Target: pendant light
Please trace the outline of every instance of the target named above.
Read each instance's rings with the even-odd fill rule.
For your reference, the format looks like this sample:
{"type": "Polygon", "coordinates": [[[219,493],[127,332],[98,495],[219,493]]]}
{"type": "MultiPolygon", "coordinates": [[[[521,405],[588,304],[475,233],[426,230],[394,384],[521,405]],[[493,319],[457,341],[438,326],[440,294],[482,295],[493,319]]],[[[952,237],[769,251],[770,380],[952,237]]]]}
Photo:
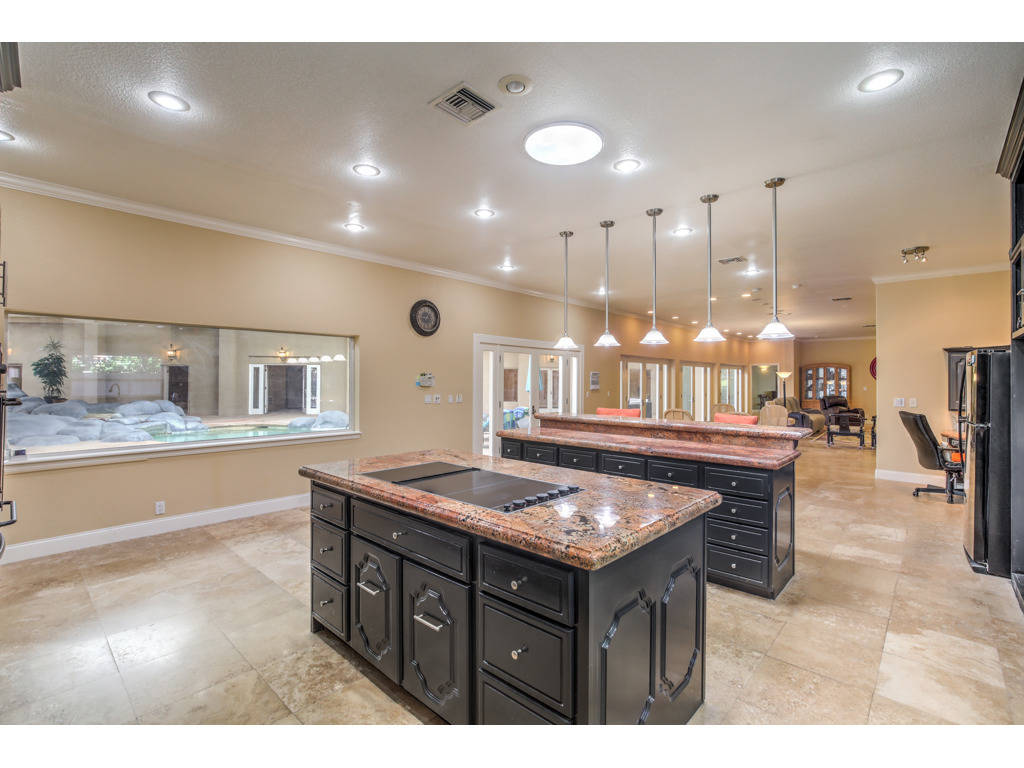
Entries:
{"type": "Polygon", "coordinates": [[[568,238],[574,235],[572,231],[563,231],[558,234],[563,238],[564,244],[564,271],[563,294],[563,334],[554,345],[554,349],[565,350],[572,350],[578,347],[568,333],[567,321],[568,307],[568,238]]]}
{"type": "Polygon", "coordinates": [[[668,340],[656,326],[656,303],[657,281],[656,254],[656,217],[664,211],[660,208],[647,209],[646,214],[651,217],[652,225],[652,327],[639,343],[650,345],[668,344],[668,340]]]}
{"type": "Polygon", "coordinates": [[[724,337],[714,326],[712,322],[712,303],[711,299],[712,289],[712,231],[711,204],[719,199],[719,194],[704,194],[699,200],[707,205],[707,324],[695,338],[696,342],[706,343],[726,341],[724,337]]]}
{"type": "Polygon", "coordinates": [[[609,253],[609,230],[614,225],[614,221],[610,220],[605,220],[600,222],[600,226],[605,229],[605,235],[605,328],[604,332],[595,343],[595,347],[616,347],[621,346],[609,329],[609,302],[610,284],[609,253]]]}
{"type": "Polygon", "coordinates": [[[765,187],[772,190],[772,243],[773,265],[773,318],[757,336],[762,340],[780,340],[793,339],[794,336],[779,319],[778,312],[778,246],[777,223],[777,188],[786,181],[781,177],[775,177],[764,182],[765,187]]]}

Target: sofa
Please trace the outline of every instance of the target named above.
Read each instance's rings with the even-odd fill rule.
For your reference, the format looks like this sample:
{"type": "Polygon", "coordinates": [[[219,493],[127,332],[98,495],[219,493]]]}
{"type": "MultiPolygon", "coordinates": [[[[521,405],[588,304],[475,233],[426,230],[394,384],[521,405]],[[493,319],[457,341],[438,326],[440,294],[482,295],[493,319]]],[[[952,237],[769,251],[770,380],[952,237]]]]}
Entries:
{"type": "Polygon", "coordinates": [[[776,398],[774,403],[785,407],[794,425],[811,429],[813,434],[817,434],[824,430],[827,420],[826,415],[817,409],[802,409],[796,397],[776,398]]]}

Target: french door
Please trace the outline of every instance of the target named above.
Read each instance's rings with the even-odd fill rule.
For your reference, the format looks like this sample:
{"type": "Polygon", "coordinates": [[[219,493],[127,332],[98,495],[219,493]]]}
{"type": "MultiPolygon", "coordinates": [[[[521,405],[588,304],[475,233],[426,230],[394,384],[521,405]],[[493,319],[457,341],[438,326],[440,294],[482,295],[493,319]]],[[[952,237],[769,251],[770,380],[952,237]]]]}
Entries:
{"type": "Polygon", "coordinates": [[[662,418],[669,406],[670,398],[670,375],[671,365],[667,362],[622,359],[620,377],[620,408],[639,408],[643,418],[662,418]]]}
{"type": "Polygon", "coordinates": [[[680,405],[681,409],[689,413],[697,421],[709,421],[712,367],[708,365],[689,363],[681,363],[681,394],[680,405]]]}
{"type": "MultiPolygon", "coordinates": [[[[268,380],[267,371],[270,366],[266,364],[248,364],[248,415],[264,415],[268,413],[268,405],[267,388],[268,380]]],[[[321,366],[317,364],[303,365],[303,409],[305,414],[316,415],[320,413],[321,399],[321,366]]]]}
{"type": "Polygon", "coordinates": [[[568,351],[555,350],[538,342],[515,340],[488,340],[494,337],[475,336],[474,365],[476,372],[474,390],[475,413],[482,414],[479,421],[474,420],[473,451],[487,455],[496,455],[496,432],[502,429],[524,428],[536,424],[536,414],[579,414],[582,395],[582,350],[568,351]]]}

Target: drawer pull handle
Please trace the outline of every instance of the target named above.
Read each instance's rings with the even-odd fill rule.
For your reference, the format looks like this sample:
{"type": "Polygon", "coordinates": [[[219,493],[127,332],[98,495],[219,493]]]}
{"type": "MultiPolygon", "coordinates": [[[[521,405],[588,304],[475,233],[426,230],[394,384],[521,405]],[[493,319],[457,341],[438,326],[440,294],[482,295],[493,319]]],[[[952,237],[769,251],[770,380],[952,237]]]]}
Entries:
{"type": "Polygon", "coordinates": [[[735,534],[731,534],[730,539],[730,540],[735,541],[737,537],[737,534],[733,533],[735,534]]]}
{"type": "Polygon", "coordinates": [[[673,475],[673,473],[671,472],[667,472],[666,476],[669,478],[671,478],[673,475]]]}
{"type": "Polygon", "coordinates": [[[326,503],[321,503],[317,506],[320,512],[324,512],[328,509],[333,507],[333,502],[328,502],[326,503]]]}
{"type": "Polygon", "coordinates": [[[731,569],[736,569],[737,567],[737,563],[734,562],[730,564],[731,569]]]}
{"type": "Polygon", "coordinates": [[[510,655],[513,660],[518,660],[522,654],[524,654],[528,651],[528,647],[525,645],[517,649],[511,651],[510,655]]]}
{"type": "Polygon", "coordinates": [[[518,590],[522,584],[526,583],[528,577],[522,576],[517,579],[510,582],[510,586],[513,591],[518,591],[518,590]]]}
{"type": "Polygon", "coordinates": [[[624,465],[619,464],[617,468],[619,470],[617,471],[622,471],[624,467],[622,466],[624,465]]]}
{"type": "Polygon", "coordinates": [[[575,458],[574,456],[573,461],[574,464],[578,462],[578,458],[575,458]]]}
{"type": "Polygon", "coordinates": [[[737,483],[736,481],[731,481],[731,487],[736,487],[737,483]]]}
{"type": "Polygon", "coordinates": [[[333,599],[326,599],[328,600],[323,600],[319,601],[319,606],[322,608],[329,604],[333,603],[333,599]]]}
{"type": "Polygon", "coordinates": [[[392,534],[392,539],[396,541],[398,540],[400,536],[405,535],[406,535],[406,531],[394,531],[392,534]]]}
{"type": "Polygon", "coordinates": [[[320,548],[319,549],[319,553],[322,555],[328,552],[333,551],[333,546],[325,546],[320,548]]]}
{"type": "Polygon", "coordinates": [[[435,632],[440,632],[444,627],[443,623],[433,621],[427,618],[422,614],[415,614],[413,618],[416,622],[425,626],[429,629],[435,632]]]}
{"type": "Polygon", "coordinates": [[[737,510],[734,506],[733,508],[730,508],[730,512],[734,515],[737,514],[737,510]]]}
{"type": "Polygon", "coordinates": [[[377,587],[367,583],[363,581],[359,581],[357,584],[359,588],[365,592],[370,596],[373,597],[377,595],[381,592],[381,589],[377,587]]]}

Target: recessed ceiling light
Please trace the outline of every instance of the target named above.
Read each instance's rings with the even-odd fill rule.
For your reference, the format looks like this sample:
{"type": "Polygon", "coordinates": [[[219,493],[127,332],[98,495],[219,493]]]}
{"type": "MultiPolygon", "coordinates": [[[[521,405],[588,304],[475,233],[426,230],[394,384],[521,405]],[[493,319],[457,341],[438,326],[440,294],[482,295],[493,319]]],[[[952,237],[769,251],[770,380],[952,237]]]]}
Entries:
{"type": "Polygon", "coordinates": [[[717,297],[710,297],[710,301],[717,301],[717,297]]]}
{"type": "Polygon", "coordinates": [[[347,231],[355,233],[356,232],[360,232],[364,230],[365,226],[359,223],[355,222],[346,222],[343,226],[347,231]]]}
{"type": "Polygon", "coordinates": [[[528,92],[532,89],[532,82],[528,77],[521,75],[509,75],[502,78],[498,84],[500,90],[512,95],[522,95],[528,92]]]}
{"type": "Polygon", "coordinates": [[[493,210],[486,208],[479,208],[474,211],[474,215],[478,217],[478,218],[487,219],[491,218],[495,216],[495,212],[493,210]]]}
{"type": "Polygon", "coordinates": [[[613,169],[622,173],[631,173],[637,170],[641,167],[641,162],[638,160],[629,158],[631,159],[623,159],[618,161],[613,164],[613,169]]]}
{"type": "Polygon", "coordinates": [[[791,286],[793,290],[798,289],[802,287],[802,284],[800,283],[795,283],[791,286]]]}
{"type": "Polygon", "coordinates": [[[535,130],[526,137],[524,147],[528,155],[539,162],[546,164],[564,166],[582,163],[595,157],[603,147],[603,139],[595,129],[582,124],[565,122],[548,125],[535,130]]]}
{"type": "Polygon", "coordinates": [[[0,142],[10,142],[15,140],[14,135],[5,131],[0,131],[0,142]]]}
{"type": "Polygon", "coordinates": [[[876,92],[893,86],[903,78],[904,74],[902,70],[893,68],[881,71],[871,75],[862,80],[858,85],[858,90],[865,92],[876,92]]]}
{"type": "Polygon", "coordinates": [[[743,335],[742,331],[737,331],[736,334],[737,335],[741,336],[743,335]]]}
{"type": "Polygon", "coordinates": [[[510,260],[507,256],[502,264],[498,265],[498,269],[508,272],[514,271],[518,268],[510,262],[510,260]]]}
{"type": "Polygon", "coordinates": [[[749,298],[753,295],[750,293],[742,293],[741,296],[743,298],[749,298]]]}
{"type": "Polygon", "coordinates": [[[653,310],[649,310],[648,309],[647,314],[652,315],[653,315],[653,310]]]}
{"type": "Polygon", "coordinates": [[[747,337],[749,339],[755,338],[753,336],[753,335],[748,334],[747,337]]]}
{"type": "Polygon", "coordinates": [[[680,319],[678,315],[673,315],[672,314],[671,319],[676,320],[680,319]]]}
{"type": "Polygon", "coordinates": [[[687,236],[693,233],[693,228],[685,226],[682,226],[672,230],[672,234],[676,236],[683,237],[687,236]]]}
{"type": "Polygon", "coordinates": [[[747,276],[753,276],[758,274],[761,272],[754,265],[750,265],[749,267],[740,273],[747,276]]]}
{"type": "Polygon", "coordinates": [[[353,172],[359,176],[368,177],[380,176],[381,170],[375,166],[368,164],[357,164],[352,167],[353,172]]]}
{"type": "Polygon", "coordinates": [[[184,112],[190,110],[190,104],[183,99],[173,94],[162,91],[152,91],[147,94],[149,99],[159,106],[169,111],[184,112]]]}
{"type": "Polygon", "coordinates": [[[690,321],[690,324],[694,324],[694,325],[698,324],[698,322],[697,320],[694,320],[690,321]]]}
{"type": "Polygon", "coordinates": [[[725,328],[727,329],[723,329],[723,333],[728,333],[729,331],[729,329],[725,328]]]}

